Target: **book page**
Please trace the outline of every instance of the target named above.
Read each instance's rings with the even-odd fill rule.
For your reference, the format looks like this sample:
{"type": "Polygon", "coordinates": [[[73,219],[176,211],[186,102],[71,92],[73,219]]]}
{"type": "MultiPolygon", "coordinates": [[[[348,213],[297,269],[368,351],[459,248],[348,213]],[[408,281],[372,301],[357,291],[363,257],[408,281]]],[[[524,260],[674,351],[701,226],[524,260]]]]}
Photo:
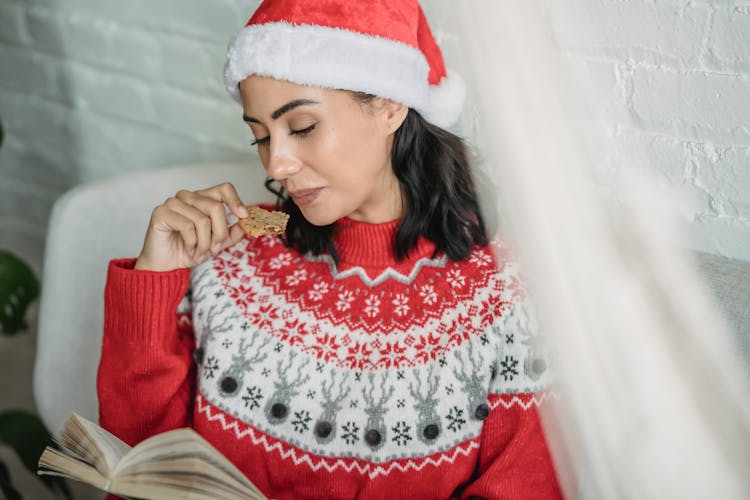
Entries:
{"type": "Polygon", "coordinates": [[[122,497],[180,500],[248,500],[252,498],[244,495],[234,494],[226,495],[195,484],[190,484],[192,485],[164,483],[162,478],[157,478],[153,482],[141,481],[137,483],[128,484],[124,482],[113,487],[111,492],[122,497]]]}
{"type": "Polygon", "coordinates": [[[131,447],[96,424],[73,412],[64,423],[59,434],[60,442],[65,448],[69,449],[96,468],[104,477],[110,477],[118,462],[130,451],[131,447]]]}
{"type": "Polygon", "coordinates": [[[127,474],[130,467],[142,464],[154,464],[160,461],[167,461],[181,457],[195,457],[213,465],[250,490],[258,490],[240,470],[209,443],[192,429],[184,428],[170,431],[149,438],[135,446],[121,461],[114,470],[113,475],[127,474]]]}
{"type": "Polygon", "coordinates": [[[225,457],[207,441],[192,429],[186,428],[169,431],[149,438],[131,448],[111,434],[92,422],[75,414],[71,414],[62,427],[58,437],[66,452],[47,447],[39,461],[39,474],[66,476],[119,495],[129,497],[184,499],[265,500],[263,494],[225,457]]]}
{"type": "Polygon", "coordinates": [[[108,480],[90,465],[53,448],[47,447],[42,454],[39,460],[39,467],[43,469],[38,471],[38,475],[50,475],[67,477],[84,482],[100,489],[105,489],[108,480]]]}
{"type": "Polygon", "coordinates": [[[161,484],[171,484],[180,485],[184,488],[197,488],[202,485],[217,493],[221,491],[230,496],[239,496],[243,498],[264,498],[257,488],[248,486],[244,483],[237,480],[214,465],[200,458],[189,456],[184,456],[164,460],[159,462],[138,464],[128,467],[127,471],[120,471],[116,479],[117,483],[142,483],[152,481],[157,481],[161,484]]]}

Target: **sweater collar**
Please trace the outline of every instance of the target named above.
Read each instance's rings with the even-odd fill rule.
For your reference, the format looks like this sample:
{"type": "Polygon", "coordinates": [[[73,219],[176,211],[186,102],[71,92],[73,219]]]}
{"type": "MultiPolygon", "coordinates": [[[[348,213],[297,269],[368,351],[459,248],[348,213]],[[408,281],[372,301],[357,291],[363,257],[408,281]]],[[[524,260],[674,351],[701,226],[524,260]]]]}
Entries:
{"type": "Polygon", "coordinates": [[[417,245],[403,261],[398,261],[395,254],[394,244],[396,232],[401,219],[392,220],[388,222],[371,224],[345,217],[336,222],[333,238],[341,263],[358,266],[370,267],[375,266],[391,267],[400,264],[405,264],[416,261],[422,258],[431,258],[436,246],[424,237],[420,237],[417,245]]]}

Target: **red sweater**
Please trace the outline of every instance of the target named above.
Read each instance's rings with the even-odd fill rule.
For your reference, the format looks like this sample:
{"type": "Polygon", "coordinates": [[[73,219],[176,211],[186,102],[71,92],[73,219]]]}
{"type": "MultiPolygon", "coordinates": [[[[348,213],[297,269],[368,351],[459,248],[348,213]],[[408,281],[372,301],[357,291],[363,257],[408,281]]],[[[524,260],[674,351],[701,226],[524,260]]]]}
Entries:
{"type": "Polygon", "coordinates": [[[302,255],[287,248],[274,237],[249,238],[198,267],[161,273],[133,270],[134,259],[111,261],[105,294],[105,328],[98,384],[101,425],[132,445],[155,433],[190,425],[230,459],[267,495],[278,499],[423,498],[562,499],[537,412],[547,395],[548,374],[543,347],[538,345],[517,266],[501,245],[498,259],[489,247],[475,248],[468,259],[458,262],[433,254],[435,246],[424,238],[406,261],[396,261],[392,249],[397,222],[370,225],[345,218],[337,224],[335,240],[340,259],[338,266],[327,256],[302,255]]]}

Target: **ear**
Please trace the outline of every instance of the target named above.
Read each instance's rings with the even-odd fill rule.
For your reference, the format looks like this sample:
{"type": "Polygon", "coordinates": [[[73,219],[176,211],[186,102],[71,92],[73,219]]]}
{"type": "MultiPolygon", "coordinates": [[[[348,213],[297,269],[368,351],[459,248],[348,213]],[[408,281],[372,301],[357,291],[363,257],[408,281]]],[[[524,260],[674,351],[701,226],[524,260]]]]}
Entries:
{"type": "Polygon", "coordinates": [[[383,99],[381,111],[387,133],[391,134],[398,130],[406,118],[409,111],[408,106],[388,99],[383,99]]]}

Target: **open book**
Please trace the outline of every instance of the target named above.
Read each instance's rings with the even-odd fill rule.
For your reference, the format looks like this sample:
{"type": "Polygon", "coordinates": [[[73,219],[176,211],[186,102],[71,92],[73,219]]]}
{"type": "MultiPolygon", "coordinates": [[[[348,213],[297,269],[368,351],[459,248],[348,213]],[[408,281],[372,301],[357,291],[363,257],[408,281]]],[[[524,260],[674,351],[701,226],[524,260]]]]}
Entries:
{"type": "Polygon", "coordinates": [[[184,428],[170,431],[150,437],[132,448],[94,423],[72,412],[58,433],[58,439],[64,453],[48,446],[39,459],[39,474],[64,476],[90,484],[97,488],[120,496],[155,500],[170,499],[212,500],[217,499],[233,500],[266,499],[261,493],[231,462],[192,429],[184,428]]]}

